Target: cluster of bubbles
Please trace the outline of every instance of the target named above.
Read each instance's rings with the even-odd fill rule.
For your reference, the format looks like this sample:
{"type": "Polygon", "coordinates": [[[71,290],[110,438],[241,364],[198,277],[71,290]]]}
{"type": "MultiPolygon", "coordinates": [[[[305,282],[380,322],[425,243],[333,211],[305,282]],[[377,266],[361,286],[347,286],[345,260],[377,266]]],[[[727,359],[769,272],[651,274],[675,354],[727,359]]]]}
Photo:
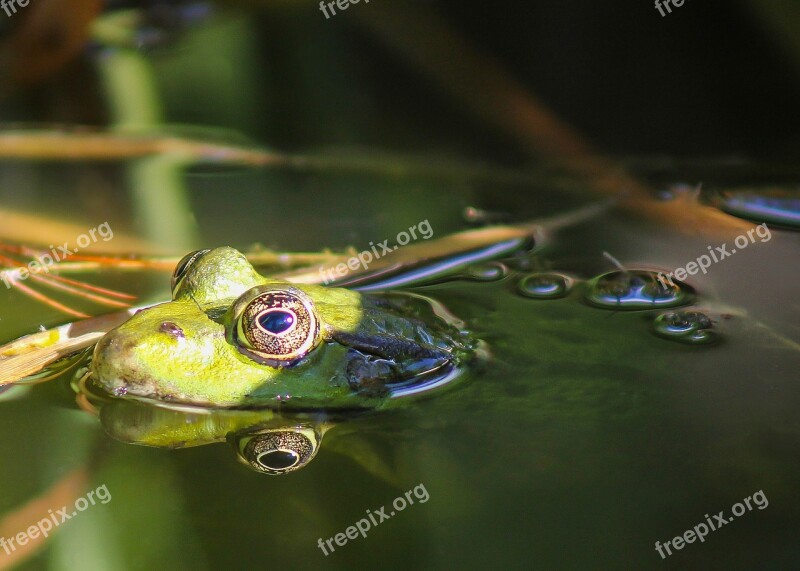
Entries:
{"type": "MultiPolygon", "coordinates": [[[[677,184],[658,194],[661,200],[671,200],[688,195],[733,216],[759,223],[765,223],[791,230],[800,230],[800,189],[783,186],[716,189],[706,190],[699,185],[677,184]]],[[[671,280],[669,284],[659,280],[654,271],[622,269],[603,274],[585,282],[584,300],[594,307],[615,310],[640,310],[673,308],[690,304],[695,299],[695,292],[690,286],[677,280],[671,280]]],[[[704,312],[693,310],[673,310],[660,313],[653,322],[653,330],[657,336],[683,343],[696,344],[709,344],[719,339],[714,331],[712,321],[704,312]]],[[[525,272],[517,282],[516,290],[523,297],[540,300],[552,300],[567,297],[581,280],[566,274],[555,272],[525,272]]],[[[510,272],[501,263],[473,268],[457,278],[484,281],[500,280],[508,276],[510,272]]],[[[470,209],[471,218],[485,223],[489,213],[470,209]]]]}
{"type": "MultiPolygon", "coordinates": [[[[691,286],[676,280],[668,284],[658,279],[656,272],[645,270],[617,270],[597,276],[585,282],[583,297],[590,306],[613,310],[641,310],[673,308],[689,304],[695,299],[695,291],[691,286]]],[[[707,344],[718,340],[717,334],[711,330],[713,326],[711,319],[701,311],[688,311],[672,310],[660,313],[653,321],[653,330],[659,337],[687,344],[707,344]]],[[[559,299],[568,296],[580,280],[567,274],[555,272],[531,272],[523,275],[516,284],[517,292],[524,297],[541,300],[559,299]]]]}
{"type": "Polygon", "coordinates": [[[659,279],[656,271],[620,269],[605,273],[585,281],[566,273],[550,271],[525,271],[518,268],[516,273],[504,264],[496,262],[471,266],[462,272],[448,277],[445,281],[460,280],[488,282],[502,280],[512,276],[520,276],[515,285],[516,291],[521,296],[537,300],[557,300],[569,296],[578,285],[582,286],[584,302],[594,307],[616,311],[665,310],[654,318],[653,331],[659,337],[687,344],[707,344],[718,340],[719,336],[714,332],[711,318],[699,310],[677,310],[671,309],[691,304],[696,297],[696,292],[691,286],[675,279],[668,282],[659,279]]]}
{"type": "Polygon", "coordinates": [[[566,273],[551,271],[530,271],[530,267],[521,263],[515,272],[499,261],[472,266],[441,281],[461,280],[491,282],[519,276],[515,283],[516,292],[523,297],[538,300],[557,300],[569,296],[577,286],[581,287],[583,300],[590,306],[616,311],[669,310],[660,312],[653,320],[653,332],[659,337],[687,344],[707,344],[718,340],[719,336],[712,330],[713,324],[710,317],[698,310],[678,310],[672,309],[691,304],[696,298],[696,291],[687,284],[675,279],[665,282],[656,271],[633,269],[619,269],[599,275],[586,281],[566,273]]]}

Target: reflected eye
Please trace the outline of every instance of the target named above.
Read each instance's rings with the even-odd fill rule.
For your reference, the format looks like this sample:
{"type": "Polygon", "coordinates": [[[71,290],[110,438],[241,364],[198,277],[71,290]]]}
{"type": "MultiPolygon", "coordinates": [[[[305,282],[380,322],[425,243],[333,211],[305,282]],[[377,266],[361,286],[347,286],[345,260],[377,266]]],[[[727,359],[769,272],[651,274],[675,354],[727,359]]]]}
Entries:
{"type": "Polygon", "coordinates": [[[233,340],[243,354],[261,363],[273,366],[287,366],[302,358],[315,347],[318,341],[320,326],[311,301],[302,292],[293,289],[287,290],[270,289],[261,287],[249,292],[235,304],[234,309],[236,313],[233,340]]]}
{"type": "Polygon", "coordinates": [[[292,450],[282,450],[278,449],[265,452],[260,454],[255,460],[258,464],[266,469],[278,472],[287,470],[297,465],[300,459],[300,455],[296,452],[292,450]]]}
{"type": "Polygon", "coordinates": [[[190,267],[199,259],[211,250],[206,249],[192,252],[183,257],[178,263],[171,279],[171,291],[174,297],[176,290],[183,280],[190,267]]]}
{"type": "Polygon", "coordinates": [[[313,430],[299,427],[293,430],[270,430],[255,434],[233,435],[233,442],[240,460],[249,466],[260,472],[272,475],[279,475],[299,469],[306,465],[316,454],[322,435],[313,430]]]}

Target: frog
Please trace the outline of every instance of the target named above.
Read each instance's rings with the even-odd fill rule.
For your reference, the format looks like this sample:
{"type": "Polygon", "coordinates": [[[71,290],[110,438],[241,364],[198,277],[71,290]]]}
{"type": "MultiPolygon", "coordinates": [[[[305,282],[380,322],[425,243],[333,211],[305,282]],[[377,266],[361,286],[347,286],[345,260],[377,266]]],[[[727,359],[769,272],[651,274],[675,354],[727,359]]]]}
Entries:
{"type": "Polygon", "coordinates": [[[171,279],[172,300],[137,311],[125,322],[107,332],[95,345],[88,376],[92,385],[115,397],[216,409],[279,408],[286,411],[369,410],[383,406],[390,398],[419,385],[435,386],[460,375],[477,356],[480,343],[447,310],[419,295],[405,292],[361,293],[352,289],[289,282],[259,274],[242,253],[230,246],[191,252],[178,263],[171,279]]]}

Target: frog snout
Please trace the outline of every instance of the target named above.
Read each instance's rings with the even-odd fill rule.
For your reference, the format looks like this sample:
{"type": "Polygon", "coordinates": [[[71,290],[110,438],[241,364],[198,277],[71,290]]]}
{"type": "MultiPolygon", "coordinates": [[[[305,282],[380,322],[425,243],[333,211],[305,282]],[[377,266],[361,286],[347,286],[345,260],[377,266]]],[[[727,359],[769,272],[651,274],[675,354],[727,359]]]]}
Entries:
{"type": "Polygon", "coordinates": [[[125,372],[126,364],[126,354],[131,351],[130,343],[126,343],[112,331],[100,339],[95,347],[91,366],[92,376],[94,381],[110,392],[119,393],[129,385],[131,380],[125,372]]]}
{"type": "Polygon", "coordinates": [[[91,367],[93,381],[107,391],[117,395],[123,395],[129,392],[144,396],[150,393],[153,389],[153,380],[147,372],[147,361],[146,348],[142,346],[139,337],[130,333],[118,330],[112,330],[99,340],[95,347],[91,367]]]}

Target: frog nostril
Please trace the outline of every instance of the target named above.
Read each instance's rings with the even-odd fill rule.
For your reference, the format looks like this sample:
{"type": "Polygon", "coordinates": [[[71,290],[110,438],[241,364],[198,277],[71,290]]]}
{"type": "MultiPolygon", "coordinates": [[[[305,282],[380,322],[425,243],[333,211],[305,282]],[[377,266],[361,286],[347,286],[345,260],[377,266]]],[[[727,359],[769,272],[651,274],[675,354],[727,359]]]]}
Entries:
{"type": "Polygon", "coordinates": [[[184,332],[178,325],[173,322],[165,321],[159,326],[159,330],[177,339],[181,339],[185,338],[184,332]]]}

